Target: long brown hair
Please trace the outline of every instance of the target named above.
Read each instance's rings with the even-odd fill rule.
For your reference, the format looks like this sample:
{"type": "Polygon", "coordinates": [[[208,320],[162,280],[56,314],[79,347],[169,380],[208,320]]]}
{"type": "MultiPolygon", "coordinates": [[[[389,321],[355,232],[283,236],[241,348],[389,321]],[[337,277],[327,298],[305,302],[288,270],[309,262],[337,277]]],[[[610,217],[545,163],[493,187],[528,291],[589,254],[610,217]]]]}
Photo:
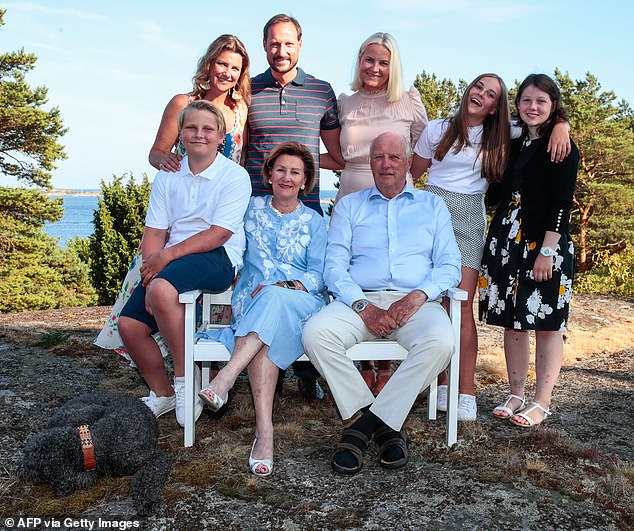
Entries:
{"type": "Polygon", "coordinates": [[[477,157],[482,156],[482,168],[481,175],[489,182],[499,182],[502,178],[506,165],[510,141],[510,117],[508,99],[508,90],[502,79],[495,74],[486,73],[477,77],[464,91],[459,109],[455,115],[448,119],[449,126],[435,148],[434,159],[441,161],[454,145],[453,153],[457,154],[466,146],[471,146],[468,133],[468,100],[470,91],[483,77],[490,77],[495,79],[499,82],[501,90],[495,114],[488,114],[483,123],[482,138],[480,147],[477,157]]]}
{"type": "Polygon", "coordinates": [[[244,45],[237,37],[229,34],[223,34],[213,41],[209,46],[205,54],[199,59],[196,72],[192,79],[193,83],[193,90],[191,94],[196,99],[202,99],[206,91],[209,87],[209,66],[222,52],[227,51],[233,52],[239,54],[242,58],[242,67],[240,75],[236,85],[230,92],[229,106],[235,109],[238,100],[242,99],[248,106],[251,96],[251,87],[249,71],[250,62],[248,54],[244,45]]]}

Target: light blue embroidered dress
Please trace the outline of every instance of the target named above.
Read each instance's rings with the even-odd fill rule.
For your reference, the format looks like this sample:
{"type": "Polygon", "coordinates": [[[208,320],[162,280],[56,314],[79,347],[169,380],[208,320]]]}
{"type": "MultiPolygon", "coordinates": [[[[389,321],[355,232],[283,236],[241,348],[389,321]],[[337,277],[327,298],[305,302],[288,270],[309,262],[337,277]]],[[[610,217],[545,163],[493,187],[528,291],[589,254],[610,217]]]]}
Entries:
{"type": "Polygon", "coordinates": [[[326,230],[323,218],[313,210],[301,204],[296,212],[280,215],[270,207],[272,196],[252,197],[244,219],[247,245],[242,269],[232,299],[232,319],[231,328],[206,333],[207,337],[222,341],[231,352],[234,346],[234,337],[241,337],[255,331],[262,342],[269,346],[268,358],[281,369],[285,369],[303,353],[301,338],[302,329],[308,319],[328,302],[323,279],[324,260],[326,244],[326,230]],[[271,285],[283,280],[299,280],[308,291],[294,290],[271,285]],[[260,284],[265,286],[254,298],[250,295],[260,284]]]}

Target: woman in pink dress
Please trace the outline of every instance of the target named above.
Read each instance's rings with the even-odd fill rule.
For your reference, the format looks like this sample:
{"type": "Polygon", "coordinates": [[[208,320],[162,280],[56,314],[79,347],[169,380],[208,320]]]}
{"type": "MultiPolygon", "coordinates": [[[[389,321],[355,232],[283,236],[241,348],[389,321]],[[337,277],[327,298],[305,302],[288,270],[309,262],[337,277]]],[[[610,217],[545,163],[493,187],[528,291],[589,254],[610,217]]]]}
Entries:
{"type": "MultiPolygon", "coordinates": [[[[362,43],[357,56],[353,81],[351,87],[355,91],[351,95],[341,94],[338,99],[338,110],[341,127],[340,140],[342,154],[345,164],[343,168],[326,154],[320,156],[320,166],[325,169],[342,170],[339,189],[336,200],[348,194],[374,185],[370,164],[370,144],[379,134],[389,131],[399,133],[415,145],[427,123],[427,115],[418,90],[412,86],[408,91],[404,91],[402,67],[398,47],[393,35],[380,32],[372,35],[362,43]]],[[[391,360],[376,361],[377,371],[371,362],[363,362],[361,366],[363,377],[376,396],[387,382],[392,373],[391,360]]]]}

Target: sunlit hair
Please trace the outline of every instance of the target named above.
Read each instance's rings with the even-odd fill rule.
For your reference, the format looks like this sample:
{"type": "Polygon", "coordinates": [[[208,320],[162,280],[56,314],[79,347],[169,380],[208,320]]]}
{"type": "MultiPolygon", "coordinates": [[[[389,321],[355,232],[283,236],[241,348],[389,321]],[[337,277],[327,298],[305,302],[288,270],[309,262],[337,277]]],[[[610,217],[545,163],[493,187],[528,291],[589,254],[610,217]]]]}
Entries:
{"type": "Polygon", "coordinates": [[[206,52],[198,61],[196,73],[192,79],[193,83],[193,90],[191,94],[198,99],[202,99],[205,93],[209,88],[209,67],[223,51],[229,51],[239,54],[242,58],[242,67],[240,75],[234,88],[230,90],[229,106],[234,109],[237,104],[237,101],[241,99],[248,105],[251,97],[251,85],[249,72],[250,62],[248,54],[244,45],[237,37],[227,34],[223,34],[213,41],[209,46],[206,52]]]}
{"type": "Polygon", "coordinates": [[[184,124],[187,114],[192,110],[206,111],[211,113],[215,118],[220,140],[225,137],[226,131],[226,127],[224,117],[220,109],[212,103],[206,100],[194,100],[181,111],[178,118],[178,129],[180,133],[184,124]]]}
{"type": "Polygon", "coordinates": [[[523,136],[528,136],[528,128],[519,115],[519,106],[522,94],[527,87],[532,86],[548,94],[553,104],[553,109],[547,121],[538,127],[537,133],[540,137],[549,136],[555,124],[559,122],[569,122],[568,114],[562,104],[561,95],[559,88],[554,80],[545,74],[529,74],[521,84],[518,89],[515,99],[515,106],[518,111],[516,117],[520,125],[522,126],[523,136]]]}
{"type": "Polygon", "coordinates": [[[302,29],[297,19],[291,16],[282,13],[274,16],[268,20],[263,29],[263,39],[266,43],[268,36],[268,32],[271,26],[280,23],[291,23],[295,26],[299,42],[302,38],[302,29]]]}
{"type": "Polygon", "coordinates": [[[486,73],[477,77],[464,91],[458,111],[454,116],[448,119],[449,126],[435,148],[434,159],[441,161],[452,148],[453,154],[457,154],[466,146],[471,146],[469,139],[468,111],[469,95],[470,91],[482,78],[489,77],[496,79],[500,86],[500,92],[496,112],[488,115],[484,120],[480,148],[477,156],[482,158],[482,165],[481,176],[489,182],[499,182],[503,176],[507,161],[510,142],[510,117],[507,86],[497,74],[486,73]]]}
{"type": "Polygon", "coordinates": [[[379,32],[372,35],[365,40],[360,47],[356,61],[351,87],[353,91],[357,91],[361,89],[363,85],[360,75],[360,67],[362,58],[368,46],[372,44],[378,44],[383,46],[389,51],[390,55],[389,76],[387,86],[387,98],[390,103],[397,101],[401,98],[404,92],[403,83],[403,73],[399,50],[396,41],[392,35],[388,33],[379,32]]]}
{"type": "Polygon", "coordinates": [[[297,142],[288,141],[277,145],[269,154],[266,158],[263,164],[262,177],[262,182],[267,189],[272,189],[270,182],[272,169],[277,159],[283,155],[287,155],[299,158],[303,162],[305,181],[305,188],[299,192],[302,195],[308,195],[312,190],[315,184],[316,178],[316,173],[315,162],[313,156],[307,147],[297,142]]]}

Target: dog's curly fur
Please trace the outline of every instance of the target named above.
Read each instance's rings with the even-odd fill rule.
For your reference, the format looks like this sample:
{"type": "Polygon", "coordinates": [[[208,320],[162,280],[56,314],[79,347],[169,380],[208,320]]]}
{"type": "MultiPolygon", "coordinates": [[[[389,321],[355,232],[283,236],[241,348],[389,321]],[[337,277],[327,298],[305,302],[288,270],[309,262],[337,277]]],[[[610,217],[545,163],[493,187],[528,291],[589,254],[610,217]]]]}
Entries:
{"type": "Polygon", "coordinates": [[[48,428],[29,438],[24,449],[24,457],[17,474],[21,479],[35,484],[47,483],[51,485],[56,496],[68,496],[77,490],[93,486],[101,476],[115,476],[132,475],[131,490],[132,503],[140,515],[151,514],[162,503],[164,486],[171,467],[171,460],[165,451],[157,447],[158,433],[157,421],[150,409],[138,398],[100,393],[87,393],[74,398],[56,411],[49,423],[48,428]],[[96,462],[96,470],[84,471],[83,465],[84,461],[77,426],[88,424],[93,439],[96,462]]]}

